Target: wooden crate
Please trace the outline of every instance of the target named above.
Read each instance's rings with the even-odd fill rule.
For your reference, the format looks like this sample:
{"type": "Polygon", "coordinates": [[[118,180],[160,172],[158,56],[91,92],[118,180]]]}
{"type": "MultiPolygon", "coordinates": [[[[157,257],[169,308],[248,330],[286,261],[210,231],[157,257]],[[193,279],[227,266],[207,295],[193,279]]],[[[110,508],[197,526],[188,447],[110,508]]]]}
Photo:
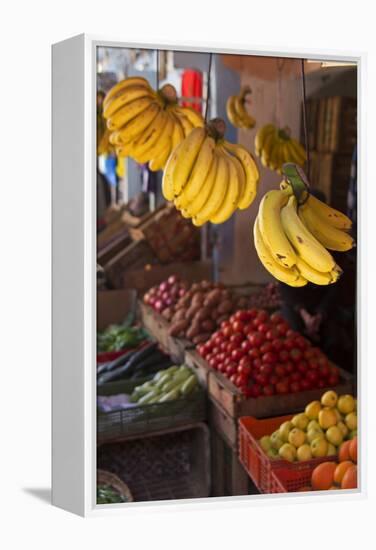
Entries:
{"type": "Polygon", "coordinates": [[[142,323],[146,330],[158,341],[165,352],[168,353],[173,360],[178,363],[183,363],[185,358],[185,353],[186,349],[193,346],[193,344],[187,340],[172,337],[168,333],[170,324],[159,314],[154,309],[140,301],[138,302],[138,308],[142,323]]]}
{"type": "Polygon", "coordinates": [[[319,400],[324,392],[331,389],[340,394],[352,393],[353,389],[353,381],[352,376],[340,368],[340,374],[341,380],[338,386],[330,388],[315,389],[296,393],[283,395],[264,396],[246,399],[241,393],[238,388],[231,383],[227,378],[217,371],[209,371],[208,384],[209,397],[213,399],[232,417],[237,418],[241,416],[253,416],[257,418],[263,418],[302,411],[309,402],[315,400],[319,400]]]}
{"type": "Polygon", "coordinates": [[[133,242],[117,254],[106,264],[103,267],[107,278],[114,288],[122,288],[125,272],[131,269],[139,268],[145,265],[156,261],[155,257],[147,242],[145,241],[141,241],[137,242],[133,242]]]}
{"type": "Polygon", "coordinates": [[[212,399],[209,402],[209,421],[211,426],[218,432],[228,445],[235,452],[237,452],[238,446],[238,420],[230,416],[221,406],[212,399]]]}
{"type": "Polygon", "coordinates": [[[211,496],[217,497],[230,496],[237,496],[251,494],[259,494],[239,460],[237,452],[232,449],[223,438],[215,429],[212,425],[210,425],[211,441],[211,461],[212,481],[211,496]]]}
{"type": "Polygon", "coordinates": [[[117,235],[98,251],[97,256],[97,263],[102,266],[106,264],[115,256],[128,246],[131,242],[129,234],[127,230],[123,230],[119,235],[117,235]]]}
{"type": "Polygon", "coordinates": [[[202,386],[206,388],[208,387],[208,380],[209,372],[214,370],[210,366],[205,359],[202,358],[198,352],[194,349],[187,349],[185,352],[185,358],[184,360],[185,364],[194,370],[202,386]]]}

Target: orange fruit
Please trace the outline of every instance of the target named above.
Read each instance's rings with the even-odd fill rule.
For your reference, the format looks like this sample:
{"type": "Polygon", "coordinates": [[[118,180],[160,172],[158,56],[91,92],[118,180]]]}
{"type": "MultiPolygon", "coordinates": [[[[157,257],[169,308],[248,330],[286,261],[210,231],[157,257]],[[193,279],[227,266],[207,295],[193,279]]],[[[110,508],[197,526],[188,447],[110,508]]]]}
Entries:
{"type": "Polygon", "coordinates": [[[351,460],[347,460],[347,461],[340,462],[337,466],[334,473],[334,482],[340,485],[345,474],[348,469],[354,465],[352,461],[351,460]]]}
{"type": "Polygon", "coordinates": [[[349,453],[351,460],[355,463],[357,463],[357,437],[355,437],[351,440],[350,441],[349,449],[349,453]]]}
{"type": "Polygon", "coordinates": [[[349,449],[350,443],[351,445],[351,440],[349,440],[342,443],[339,449],[338,456],[338,458],[339,462],[343,462],[349,460],[351,460],[349,449]]]}
{"type": "Polygon", "coordinates": [[[351,467],[347,469],[343,477],[341,484],[341,488],[344,489],[350,489],[357,488],[357,467],[356,465],[352,465],[351,467]]]}
{"type": "Polygon", "coordinates": [[[333,484],[334,480],[334,473],[336,469],[337,465],[335,462],[323,462],[314,469],[312,473],[311,483],[314,490],[329,490],[333,484]]]}

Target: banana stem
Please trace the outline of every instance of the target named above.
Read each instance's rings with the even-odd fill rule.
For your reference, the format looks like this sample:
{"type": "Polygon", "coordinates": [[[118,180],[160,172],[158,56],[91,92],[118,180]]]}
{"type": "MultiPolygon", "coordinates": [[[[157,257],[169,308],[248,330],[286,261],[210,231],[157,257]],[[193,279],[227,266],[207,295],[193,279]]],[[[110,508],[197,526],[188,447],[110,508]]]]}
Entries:
{"type": "Polygon", "coordinates": [[[219,118],[214,118],[209,121],[206,126],[209,134],[216,142],[222,139],[223,139],[226,129],[226,125],[223,119],[219,118]]]}
{"type": "Polygon", "coordinates": [[[302,206],[308,199],[309,195],[309,183],[305,174],[301,167],[294,163],[285,163],[282,168],[282,173],[285,181],[290,185],[297,200],[298,206],[302,206]]]}

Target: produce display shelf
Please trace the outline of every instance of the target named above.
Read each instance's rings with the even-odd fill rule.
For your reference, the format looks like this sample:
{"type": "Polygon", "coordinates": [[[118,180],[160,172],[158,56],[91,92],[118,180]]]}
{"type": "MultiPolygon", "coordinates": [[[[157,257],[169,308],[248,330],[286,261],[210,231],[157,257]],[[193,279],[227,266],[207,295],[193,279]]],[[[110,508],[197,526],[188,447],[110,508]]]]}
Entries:
{"type": "Polygon", "coordinates": [[[353,393],[353,380],[352,376],[342,369],[339,369],[340,375],[340,381],[338,385],[334,387],[328,387],[303,391],[281,395],[265,396],[260,396],[256,398],[246,398],[234,384],[227,378],[217,371],[211,369],[208,374],[208,388],[209,398],[220,404],[223,409],[231,416],[235,418],[242,416],[253,416],[259,418],[264,418],[284,414],[297,412],[303,409],[308,402],[319,399],[323,393],[328,390],[333,390],[340,394],[353,393]]]}
{"type": "Polygon", "coordinates": [[[211,479],[210,470],[210,440],[208,427],[202,423],[196,423],[173,429],[164,430],[147,437],[140,437],[132,436],[126,440],[114,443],[103,443],[98,447],[97,456],[97,462],[98,468],[113,472],[129,487],[135,501],[151,501],[175,499],[203,498],[210,496],[211,479]]]}
{"type": "Polygon", "coordinates": [[[108,412],[98,412],[97,417],[97,440],[99,444],[106,441],[115,441],[123,439],[130,435],[147,435],[154,432],[196,422],[205,421],[206,417],[206,392],[202,389],[198,389],[186,397],[162,403],[155,403],[135,406],[130,408],[108,412]]]}
{"type": "Polygon", "coordinates": [[[172,359],[178,363],[183,363],[186,349],[195,347],[193,343],[187,340],[173,337],[168,334],[170,324],[163,317],[152,308],[144,303],[140,300],[138,304],[140,318],[144,327],[149,333],[153,337],[157,340],[162,348],[172,359]]]}
{"type": "Polygon", "coordinates": [[[287,415],[272,418],[259,420],[252,417],[241,417],[239,420],[239,458],[245,469],[260,492],[268,494],[280,492],[293,491],[305,485],[310,477],[314,467],[322,462],[329,461],[337,461],[337,456],[327,456],[300,462],[291,462],[281,459],[272,459],[267,456],[257,441],[265,435],[269,435],[279,428],[282,423],[291,419],[293,415],[287,415]],[[277,471],[283,478],[283,484],[277,476],[277,471]]]}

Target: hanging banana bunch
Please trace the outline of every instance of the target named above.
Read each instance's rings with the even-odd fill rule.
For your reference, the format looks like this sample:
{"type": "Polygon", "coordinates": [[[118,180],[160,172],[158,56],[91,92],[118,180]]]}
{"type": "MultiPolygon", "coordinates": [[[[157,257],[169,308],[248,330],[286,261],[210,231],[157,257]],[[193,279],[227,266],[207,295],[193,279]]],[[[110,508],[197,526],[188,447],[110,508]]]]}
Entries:
{"type": "Polygon", "coordinates": [[[354,246],[354,241],[348,232],[351,228],[351,220],[341,212],[330,207],[309,193],[303,171],[293,164],[286,164],[283,169],[286,180],[282,182],[279,190],[272,190],[266,193],[261,202],[253,230],[255,247],[260,260],[266,269],[278,280],[290,286],[297,287],[303,286],[310,282],[320,286],[335,283],[343,272],[328,250],[346,252],[354,246]]]}
{"type": "Polygon", "coordinates": [[[226,103],[226,110],[227,116],[230,121],[236,128],[249,129],[253,128],[256,124],[256,120],[248,113],[245,106],[246,102],[246,96],[251,93],[251,89],[248,85],[241,88],[241,89],[238,95],[229,96],[226,103]]]}
{"type": "Polygon", "coordinates": [[[177,94],[175,88],[169,84],[164,85],[160,90],[156,91],[152,88],[147,80],[141,77],[129,77],[115,85],[107,94],[103,103],[103,115],[107,122],[107,127],[111,133],[110,138],[111,143],[115,146],[117,155],[121,157],[129,156],[140,163],[148,163],[151,170],[155,171],[163,169],[170,154],[193,129],[204,125],[204,121],[201,115],[193,109],[188,107],[180,107],[177,102],[177,94]]]}
{"type": "Polygon", "coordinates": [[[173,201],[177,209],[181,211],[184,217],[191,218],[194,225],[200,226],[208,222],[219,224],[228,220],[237,208],[242,209],[248,208],[256,196],[259,178],[258,168],[251,154],[241,145],[230,143],[224,139],[225,125],[223,119],[213,119],[204,127],[194,129],[170,155],[163,175],[162,186],[162,191],[166,200],[173,201]]]}
{"type": "Polygon", "coordinates": [[[291,162],[304,167],[306,160],[306,154],[305,150],[299,142],[290,136],[290,131],[288,128],[280,129],[272,124],[267,124],[259,129],[255,138],[255,154],[260,157],[262,165],[281,174],[283,164],[291,162]]]}

